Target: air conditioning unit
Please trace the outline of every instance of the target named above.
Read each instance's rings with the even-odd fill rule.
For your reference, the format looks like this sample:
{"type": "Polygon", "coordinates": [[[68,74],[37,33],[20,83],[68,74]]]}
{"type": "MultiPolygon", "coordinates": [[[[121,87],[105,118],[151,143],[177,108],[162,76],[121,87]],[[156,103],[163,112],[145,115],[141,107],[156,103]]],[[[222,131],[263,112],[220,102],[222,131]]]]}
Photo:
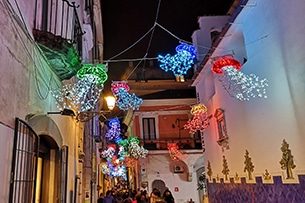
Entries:
{"type": "Polygon", "coordinates": [[[180,165],[175,165],[174,168],[174,173],[183,173],[184,172],[183,167],[179,166],[180,165]]]}

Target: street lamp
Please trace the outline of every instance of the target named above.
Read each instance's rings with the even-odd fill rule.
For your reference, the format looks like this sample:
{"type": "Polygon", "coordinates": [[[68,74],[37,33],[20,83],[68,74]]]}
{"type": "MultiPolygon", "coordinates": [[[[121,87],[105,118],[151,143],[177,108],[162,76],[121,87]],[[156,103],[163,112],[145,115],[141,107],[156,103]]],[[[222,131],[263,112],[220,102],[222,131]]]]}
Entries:
{"type": "Polygon", "coordinates": [[[106,98],[105,96],[105,101],[106,99],[107,106],[109,110],[113,110],[114,109],[116,100],[114,96],[107,96],[106,98]]]}

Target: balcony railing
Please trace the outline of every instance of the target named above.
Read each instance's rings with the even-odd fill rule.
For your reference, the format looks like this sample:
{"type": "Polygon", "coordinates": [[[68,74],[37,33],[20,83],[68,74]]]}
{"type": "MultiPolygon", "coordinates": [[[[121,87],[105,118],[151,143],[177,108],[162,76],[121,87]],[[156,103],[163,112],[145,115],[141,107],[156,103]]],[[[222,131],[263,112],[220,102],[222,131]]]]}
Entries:
{"type": "Polygon", "coordinates": [[[148,140],[140,139],[140,143],[145,149],[152,150],[167,150],[167,146],[174,143],[178,145],[179,147],[179,149],[202,149],[202,145],[201,140],[200,138],[180,138],[174,137],[176,138],[163,138],[152,140],[148,140]]]}
{"type": "Polygon", "coordinates": [[[58,75],[61,80],[68,79],[75,75],[77,71],[81,68],[80,57],[82,53],[82,31],[80,22],[77,11],[78,6],[66,0],[50,0],[46,1],[42,0],[36,0],[35,5],[34,23],[33,34],[35,39],[39,44],[44,52],[54,71],[58,75]]]}

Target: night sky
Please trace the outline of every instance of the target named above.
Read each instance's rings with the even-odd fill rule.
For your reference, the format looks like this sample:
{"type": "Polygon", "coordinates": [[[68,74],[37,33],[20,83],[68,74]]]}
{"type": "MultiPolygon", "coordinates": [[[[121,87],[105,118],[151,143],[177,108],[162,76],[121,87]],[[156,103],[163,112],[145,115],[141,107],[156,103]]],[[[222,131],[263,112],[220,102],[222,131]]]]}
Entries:
{"type": "MultiPolygon", "coordinates": [[[[156,17],[159,0],[101,0],[104,38],[104,60],[107,60],[121,52],[133,44],[142,37],[153,27],[156,17]]],[[[233,2],[233,0],[161,0],[157,23],[181,39],[191,42],[191,36],[194,30],[199,29],[197,21],[198,16],[211,15],[225,15],[233,2]]],[[[152,58],[157,57],[158,54],[175,53],[175,48],[180,41],[158,26],[156,26],[152,36],[152,31],[132,48],[125,53],[113,59],[142,58],[147,53],[147,57],[152,58]],[[152,38],[150,46],[149,44],[151,36],[152,38]]]]}
{"type": "MultiPolygon", "coordinates": [[[[110,59],[114,60],[127,59],[142,59],[147,52],[147,58],[156,58],[159,54],[164,55],[168,53],[172,55],[176,54],[175,47],[179,44],[179,40],[172,36],[172,34],[183,40],[192,43],[191,37],[193,32],[200,27],[197,22],[198,16],[226,15],[234,0],[144,0],[101,0],[104,40],[104,62],[110,59]],[[170,34],[158,26],[155,27],[154,31],[149,32],[142,40],[136,43],[140,39],[153,27],[156,18],[159,2],[160,4],[157,21],[160,25],[170,32],[170,34]],[[127,49],[134,44],[134,46],[123,54],[114,58],[113,57],[127,49]]],[[[105,85],[105,93],[109,88],[112,81],[117,81],[122,80],[122,75],[126,73],[126,69],[128,66],[128,62],[108,62],[108,72],[109,78],[105,85]]],[[[140,67],[144,68],[147,64],[142,61],[139,65],[137,60],[134,64],[138,71],[140,67]]]]}

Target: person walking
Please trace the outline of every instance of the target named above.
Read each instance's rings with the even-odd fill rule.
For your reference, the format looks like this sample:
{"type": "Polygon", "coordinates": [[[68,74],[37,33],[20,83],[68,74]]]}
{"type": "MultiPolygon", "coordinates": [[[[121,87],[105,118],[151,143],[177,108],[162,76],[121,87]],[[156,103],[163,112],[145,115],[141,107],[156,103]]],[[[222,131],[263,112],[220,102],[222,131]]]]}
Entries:
{"type": "Polygon", "coordinates": [[[104,198],[103,193],[100,193],[97,203],[104,203],[104,198]]]}
{"type": "Polygon", "coordinates": [[[113,196],[112,195],[112,191],[110,190],[109,189],[106,193],[106,197],[104,197],[104,203],[115,203],[115,200],[113,196]]]}
{"type": "Polygon", "coordinates": [[[166,202],[167,203],[175,203],[174,197],[173,196],[171,192],[168,187],[165,187],[165,190],[163,194],[163,197],[166,202]]]}

